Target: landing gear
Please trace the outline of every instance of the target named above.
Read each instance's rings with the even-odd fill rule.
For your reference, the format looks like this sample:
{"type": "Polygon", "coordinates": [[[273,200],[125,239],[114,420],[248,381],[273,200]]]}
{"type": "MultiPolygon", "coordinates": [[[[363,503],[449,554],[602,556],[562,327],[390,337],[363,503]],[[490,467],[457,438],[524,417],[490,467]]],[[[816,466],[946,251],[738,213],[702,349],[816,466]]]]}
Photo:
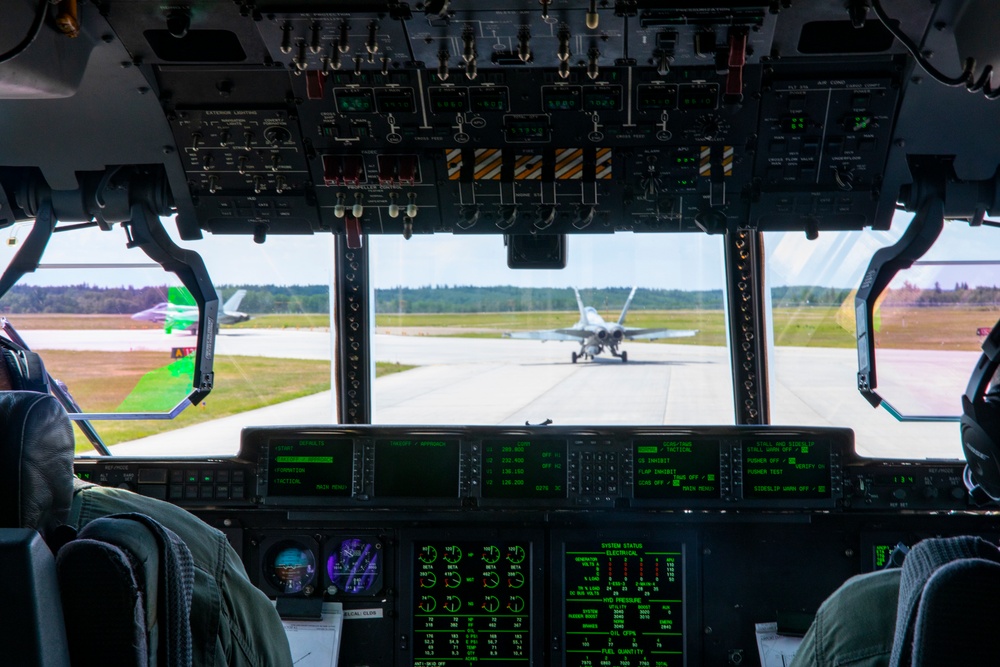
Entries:
{"type": "Polygon", "coordinates": [[[571,355],[571,362],[575,364],[577,361],[579,356],[576,352],[572,352],[571,355]]]}
{"type": "Polygon", "coordinates": [[[621,355],[621,359],[623,363],[626,363],[628,360],[627,352],[626,351],[622,351],[621,355]]]}

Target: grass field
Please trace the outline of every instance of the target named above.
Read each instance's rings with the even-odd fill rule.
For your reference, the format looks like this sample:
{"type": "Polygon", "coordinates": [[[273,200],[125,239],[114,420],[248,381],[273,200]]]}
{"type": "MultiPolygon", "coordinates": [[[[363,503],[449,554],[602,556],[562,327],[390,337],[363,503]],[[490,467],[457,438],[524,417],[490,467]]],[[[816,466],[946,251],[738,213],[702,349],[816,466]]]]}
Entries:
{"type": "MultiPolygon", "coordinates": [[[[202,404],[187,409],[173,420],[117,421],[98,421],[93,424],[106,443],[110,445],[258,408],[327,390],[330,386],[330,368],[328,362],[254,357],[218,357],[215,363],[215,388],[202,404]]],[[[63,351],[47,351],[44,357],[47,368],[52,375],[65,383],[73,394],[85,402],[82,407],[89,412],[113,411],[129,393],[143,375],[164,365],[164,354],[159,352],[85,353],[63,351]]],[[[413,366],[386,363],[377,365],[376,376],[407,370],[413,366]]],[[[90,450],[90,444],[80,431],[76,430],[77,449],[90,450]]],[[[184,395],[164,397],[163,411],[173,407],[184,395]]]]}
{"type": "MultiPolygon", "coordinates": [[[[876,333],[877,344],[882,347],[908,349],[978,350],[981,342],[976,329],[993,326],[1000,312],[994,309],[975,309],[970,307],[898,308],[883,306],[880,310],[880,325],[876,333]]],[[[577,312],[528,312],[522,313],[448,314],[376,314],[376,325],[380,331],[404,334],[418,332],[424,335],[494,338],[506,331],[561,328],[570,326],[578,320],[577,312]]],[[[855,344],[853,309],[832,307],[774,308],[774,345],[784,346],[853,348],[855,344]]],[[[726,342],[723,311],[696,310],[645,311],[636,310],[629,313],[627,324],[636,327],[661,327],[699,330],[696,336],[660,341],[674,344],[723,346],[726,342]]],[[[19,330],[46,329],[151,328],[124,316],[22,315],[12,318],[19,330]]],[[[259,315],[235,328],[292,328],[329,329],[329,319],[326,314],[259,315]]],[[[602,312],[606,321],[616,321],[618,312],[602,312]]]]}

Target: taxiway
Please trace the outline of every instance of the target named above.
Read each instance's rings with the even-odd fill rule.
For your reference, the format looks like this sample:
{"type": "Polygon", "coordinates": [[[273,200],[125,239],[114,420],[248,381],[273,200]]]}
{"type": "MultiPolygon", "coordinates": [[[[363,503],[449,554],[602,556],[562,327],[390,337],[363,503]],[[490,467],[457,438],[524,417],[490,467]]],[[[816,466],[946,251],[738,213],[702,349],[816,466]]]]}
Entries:
{"type": "MultiPolygon", "coordinates": [[[[375,334],[373,348],[375,360],[415,365],[419,368],[377,379],[374,384],[374,422],[385,424],[509,424],[540,423],[550,418],[556,424],[732,424],[734,411],[728,351],[720,347],[630,343],[628,364],[604,355],[590,362],[569,363],[575,344],[521,340],[375,334]]],[[[897,458],[961,458],[957,426],[953,423],[899,423],[884,409],[873,409],[856,390],[856,352],[842,348],[773,348],[770,409],[772,423],[854,427],[860,453],[897,458]]],[[[180,455],[235,454],[241,428],[250,425],[333,424],[336,416],[330,391],[116,446],[118,454],[180,455]]],[[[883,360],[900,371],[894,379],[885,375],[881,389],[897,406],[956,414],[959,396],[978,355],[971,353],[892,351],[883,360]],[[913,378],[935,377],[935,383],[914,383],[902,373],[912,368],[913,378]]],[[[329,360],[332,351],[328,331],[242,329],[225,331],[217,338],[217,354],[329,360]]],[[[193,338],[148,330],[122,331],[35,331],[23,332],[32,348],[116,351],[163,350],[190,345],[193,338]]]]}

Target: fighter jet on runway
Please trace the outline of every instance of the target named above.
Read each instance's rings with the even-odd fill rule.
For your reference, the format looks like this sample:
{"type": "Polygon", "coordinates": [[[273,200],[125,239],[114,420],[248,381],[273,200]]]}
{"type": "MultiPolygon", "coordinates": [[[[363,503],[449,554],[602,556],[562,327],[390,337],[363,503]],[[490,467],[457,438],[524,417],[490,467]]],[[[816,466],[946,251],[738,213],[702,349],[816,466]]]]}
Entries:
{"type": "MultiPolygon", "coordinates": [[[[164,329],[166,333],[170,333],[174,330],[187,330],[194,332],[197,326],[198,318],[198,307],[194,305],[188,305],[171,301],[162,302],[151,308],[135,313],[130,317],[134,320],[148,321],[156,323],[164,323],[164,329]]],[[[224,303],[218,316],[218,324],[234,324],[250,320],[250,316],[237,310],[247,291],[240,289],[224,303]]],[[[183,294],[179,298],[184,299],[183,294]]],[[[191,298],[188,293],[187,298],[191,298]]]]}
{"type": "Polygon", "coordinates": [[[577,341],[581,344],[580,352],[572,352],[571,359],[574,364],[579,358],[592,359],[607,347],[610,353],[624,362],[628,360],[627,352],[618,350],[619,344],[624,340],[673,338],[694,336],[698,330],[685,330],[634,328],[624,326],[625,318],[637,288],[633,287],[627,299],[617,323],[606,323],[594,307],[585,307],[578,290],[573,287],[580,312],[580,320],[570,328],[550,330],[518,332],[506,332],[503,337],[526,339],[572,341],[577,341]]]}

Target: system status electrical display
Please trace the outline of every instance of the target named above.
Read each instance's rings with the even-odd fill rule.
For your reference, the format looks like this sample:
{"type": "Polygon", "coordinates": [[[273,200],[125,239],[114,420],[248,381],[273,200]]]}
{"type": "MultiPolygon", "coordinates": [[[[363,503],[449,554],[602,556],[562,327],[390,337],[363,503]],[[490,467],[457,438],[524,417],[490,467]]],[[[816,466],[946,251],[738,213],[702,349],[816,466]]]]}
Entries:
{"type": "Polygon", "coordinates": [[[432,667],[476,663],[512,665],[529,665],[531,658],[530,616],[532,591],[530,542],[482,541],[427,541],[414,544],[413,646],[415,667],[432,667]]]}
{"type": "Polygon", "coordinates": [[[300,437],[296,438],[276,438],[269,441],[267,469],[268,473],[267,490],[268,496],[327,497],[346,497],[352,494],[353,460],[354,444],[351,438],[300,437]]]}
{"type": "Polygon", "coordinates": [[[743,442],[743,497],[749,499],[827,499],[832,497],[831,444],[825,441],[789,439],[785,440],[768,440],[756,439],[743,442]]]}
{"type": "Polygon", "coordinates": [[[634,457],[634,496],[639,499],[720,499],[720,445],[718,441],[695,441],[681,438],[644,438],[633,441],[634,457]]]}
{"type": "Polygon", "coordinates": [[[682,667],[685,663],[684,545],[679,543],[639,541],[574,542],[566,544],[564,553],[565,649],[566,667],[623,667],[629,665],[646,665],[662,667],[682,667]]]}
{"type": "Polygon", "coordinates": [[[377,439],[374,444],[375,461],[374,470],[375,474],[374,491],[376,496],[387,497],[455,498],[459,496],[459,472],[460,446],[458,440],[435,438],[417,439],[411,438],[377,439]]]}
{"type": "Polygon", "coordinates": [[[566,477],[566,465],[567,447],[565,440],[548,440],[525,438],[488,439],[483,442],[482,494],[483,498],[534,499],[565,498],[567,494],[566,477]]]}

